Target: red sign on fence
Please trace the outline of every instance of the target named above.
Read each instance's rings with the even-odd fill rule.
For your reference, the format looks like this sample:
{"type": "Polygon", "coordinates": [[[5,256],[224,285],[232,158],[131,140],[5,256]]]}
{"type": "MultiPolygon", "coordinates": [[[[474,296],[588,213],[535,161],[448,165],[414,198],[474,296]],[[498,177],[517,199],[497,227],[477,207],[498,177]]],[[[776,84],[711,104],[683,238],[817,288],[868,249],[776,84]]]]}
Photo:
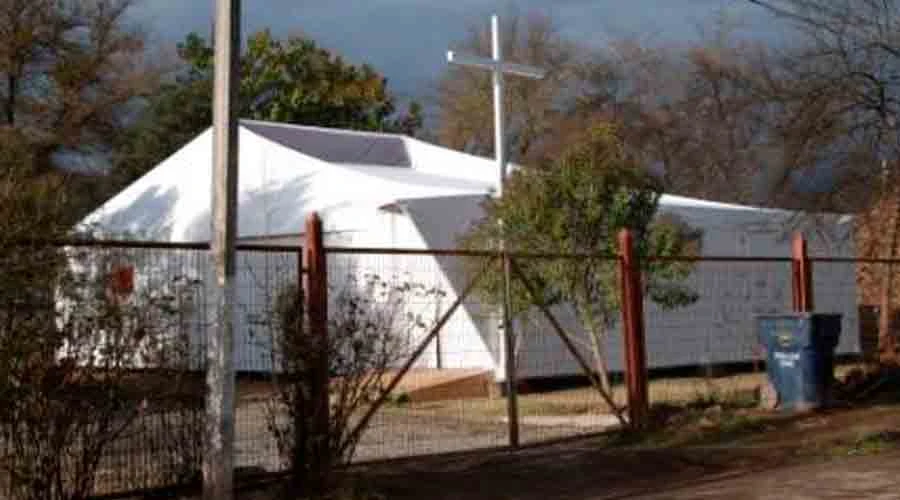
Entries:
{"type": "Polygon", "coordinates": [[[118,300],[124,300],[131,296],[134,290],[135,274],[135,270],[133,266],[129,265],[119,265],[114,267],[109,276],[108,287],[109,292],[112,297],[118,300]]]}

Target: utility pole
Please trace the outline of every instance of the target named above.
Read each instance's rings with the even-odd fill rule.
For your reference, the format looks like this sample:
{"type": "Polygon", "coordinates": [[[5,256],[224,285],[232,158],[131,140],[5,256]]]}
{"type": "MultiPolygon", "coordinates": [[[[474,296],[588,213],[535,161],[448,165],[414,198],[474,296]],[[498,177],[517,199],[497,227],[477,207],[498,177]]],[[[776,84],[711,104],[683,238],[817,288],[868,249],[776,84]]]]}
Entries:
{"type": "MultiPolygon", "coordinates": [[[[492,41],[492,59],[457,54],[449,50],[447,57],[450,64],[483,69],[491,71],[493,80],[493,96],[495,143],[495,157],[499,176],[497,194],[498,198],[503,196],[504,187],[507,174],[507,162],[505,138],[504,89],[504,74],[508,73],[532,79],[542,79],[546,75],[544,70],[529,66],[505,62],[503,58],[499,19],[497,15],[491,17],[492,41]]],[[[517,388],[515,362],[515,346],[511,315],[511,263],[505,245],[503,221],[499,220],[501,234],[500,251],[502,255],[504,284],[502,305],[503,337],[509,426],[510,426],[509,438],[511,447],[519,447],[517,388]]]]}
{"type": "Polygon", "coordinates": [[[235,253],[237,230],[238,140],[238,100],[241,35],[241,0],[216,0],[213,114],[213,170],[211,220],[211,246],[216,278],[213,326],[207,340],[207,356],[206,379],[207,387],[205,452],[203,458],[203,500],[231,500],[233,496],[234,404],[235,380],[233,361],[233,342],[236,306],[235,253]]]}

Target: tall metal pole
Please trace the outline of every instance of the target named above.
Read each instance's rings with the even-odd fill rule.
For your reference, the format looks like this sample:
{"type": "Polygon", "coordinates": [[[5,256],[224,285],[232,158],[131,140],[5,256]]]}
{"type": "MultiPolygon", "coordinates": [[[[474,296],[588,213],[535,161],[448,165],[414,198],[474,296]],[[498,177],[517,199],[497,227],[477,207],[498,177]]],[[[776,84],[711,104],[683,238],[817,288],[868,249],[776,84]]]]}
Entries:
{"type": "MultiPolygon", "coordinates": [[[[511,447],[518,447],[520,443],[519,430],[515,344],[511,313],[511,278],[510,261],[506,250],[504,221],[498,220],[500,232],[500,250],[502,254],[503,277],[504,285],[503,289],[502,316],[504,339],[505,377],[506,383],[508,423],[509,427],[509,442],[511,447]]],[[[503,195],[507,173],[505,138],[504,87],[503,56],[498,15],[494,15],[491,20],[492,38],[492,54],[495,66],[493,73],[493,90],[495,145],[495,156],[499,177],[497,196],[501,199],[503,195]]]]}
{"type": "MultiPolygon", "coordinates": [[[[489,59],[448,51],[447,58],[449,63],[474,68],[491,71],[493,80],[494,125],[495,135],[495,153],[498,175],[497,197],[503,197],[507,172],[507,159],[505,139],[505,118],[503,97],[504,87],[504,72],[523,77],[533,79],[543,79],[547,73],[542,69],[521,64],[504,62],[501,42],[499,18],[494,14],[491,21],[493,57],[489,59]]],[[[498,246],[502,256],[504,282],[502,307],[503,337],[504,350],[508,412],[510,446],[519,446],[519,438],[515,346],[514,335],[511,316],[511,261],[506,253],[503,221],[499,219],[500,239],[498,246]]]]}
{"type": "Polygon", "coordinates": [[[211,245],[216,272],[214,322],[207,344],[207,364],[206,439],[203,460],[203,499],[208,500],[231,500],[233,495],[234,395],[233,339],[234,317],[236,311],[235,248],[237,233],[238,133],[238,111],[239,67],[241,35],[241,0],[216,0],[213,123],[212,239],[211,245]]]}

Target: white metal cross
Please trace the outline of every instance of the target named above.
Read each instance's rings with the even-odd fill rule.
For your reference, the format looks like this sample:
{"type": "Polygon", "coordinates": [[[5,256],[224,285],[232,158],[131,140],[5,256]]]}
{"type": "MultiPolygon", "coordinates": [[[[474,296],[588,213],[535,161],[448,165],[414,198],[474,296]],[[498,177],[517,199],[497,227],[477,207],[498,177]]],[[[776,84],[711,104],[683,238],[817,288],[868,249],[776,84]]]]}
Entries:
{"type": "MultiPolygon", "coordinates": [[[[492,17],[492,59],[457,54],[452,51],[448,51],[448,63],[489,70],[493,77],[493,89],[495,132],[495,155],[498,172],[498,188],[496,194],[498,198],[503,196],[504,186],[507,175],[507,161],[505,143],[504,92],[504,74],[508,73],[533,79],[542,79],[546,73],[538,68],[517,64],[504,62],[503,58],[498,15],[492,17]]],[[[514,448],[519,446],[518,409],[516,392],[515,351],[515,341],[511,311],[511,260],[505,249],[503,221],[498,219],[500,232],[499,249],[503,257],[503,276],[504,280],[502,312],[502,340],[504,347],[504,358],[510,445],[514,448]]]]}
{"type": "Polygon", "coordinates": [[[495,154],[499,177],[497,196],[502,196],[504,184],[507,174],[507,160],[505,144],[505,122],[503,101],[504,97],[504,74],[507,73],[532,79],[543,79],[546,72],[540,68],[519,64],[504,62],[503,58],[498,15],[493,15],[492,20],[492,49],[493,55],[491,59],[461,54],[449,51],[447,55],[449,64],[485,69],[491,71],[493,76],[493,88],[495,135],[495,154]]]}

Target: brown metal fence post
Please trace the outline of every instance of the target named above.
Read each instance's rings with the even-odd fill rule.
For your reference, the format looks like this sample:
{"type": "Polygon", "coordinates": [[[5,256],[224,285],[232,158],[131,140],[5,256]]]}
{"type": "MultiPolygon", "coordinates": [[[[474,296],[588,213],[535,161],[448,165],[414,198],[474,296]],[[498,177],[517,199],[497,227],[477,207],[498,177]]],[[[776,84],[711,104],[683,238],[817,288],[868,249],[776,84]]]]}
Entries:
{"type": "Polygon", "coordinates": [[[795,312],[812,312],[814,307],[813,298],[812,264],[809,258],[807,243],[801,232],[794,233],[792,244],[792,278],[793,300],[793,308],[795,312]]]}
{"type": "Polygon", "coordinates": [[[504,250],[501,255],[503,268],[504,290],[503,297],[504,303],[502,308],[503,316],[504,349],[506,388],[508,430],[509,446],[517,449],[520,445],[520,438],[517,365],[515,343],[515,334],[513,330],[513,320],[511,316],[512,305],[510,300],[512,291],[511,286],[511,258],[504,250]]]}
{"type": "Polygon", "coordinates": [[[634,251],[633,237],[630,230],[624,229],[619,233],[620,273],[622,300],[623,333],[625,342],[626,362],[626,379],[628,399],[629,420],[633,428],[642,428],[646,423],[649,411],[648,392],[648,383],[643,314],[643,296],[639,263],[634,251]]]}
{"type": "MultiPolygon", "coordinates": [[[[319,468],[312,471],[311,477],[316,481],[325,480],[331,465],[329,411],[329,371],[328,348],[329,343],[327,327],[328,314],[327,263],[323,238],[322,222],[317,213],[313,213],[306,219],[306,233],[305,244],[307,279],[307,287],[306,298],[310,332],[319,348],[314,358],[315,370],[312,392],[314,407],[311,424],[315,433],[312,455],[315,459],[314,467],[319,468]]],[[[310,485],[313,491],[324,492],[325,484],[310,485]]]]}

